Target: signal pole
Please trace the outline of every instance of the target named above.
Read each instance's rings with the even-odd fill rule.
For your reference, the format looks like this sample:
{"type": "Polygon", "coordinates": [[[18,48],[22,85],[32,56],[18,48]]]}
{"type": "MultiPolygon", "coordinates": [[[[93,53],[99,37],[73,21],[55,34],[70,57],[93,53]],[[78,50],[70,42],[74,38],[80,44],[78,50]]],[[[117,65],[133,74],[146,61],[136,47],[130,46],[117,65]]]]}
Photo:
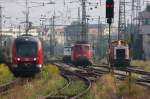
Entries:
{"type": "Polygon", "coordinates": [[[111,65],[110,60],[110,53],[111,55],[110,50],[111,44],[110,46],[111,40],[111,27],[112,21],[114,17],[114,0],[106,0],[106,14],[107,22],[109,26],[109,30],[108,41],[108,45],[109,51],[108,49],[109,61],[109,67],[111,67],[112,73],[114,73],[114,69],[111,65]]]}

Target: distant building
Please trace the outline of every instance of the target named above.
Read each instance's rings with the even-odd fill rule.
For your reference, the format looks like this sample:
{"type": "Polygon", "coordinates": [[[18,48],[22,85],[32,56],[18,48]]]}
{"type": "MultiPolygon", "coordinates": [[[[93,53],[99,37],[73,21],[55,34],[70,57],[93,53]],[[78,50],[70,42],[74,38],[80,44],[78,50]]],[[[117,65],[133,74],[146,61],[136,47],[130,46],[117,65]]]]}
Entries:
{"type": "Polygon", "coordinates": [[[143,59],[149,60],[150,58],[150,11],[142,11],[144,12],[140,12],[139,17],[141,21],[140,30],[141,32],[140,33],[142,34],[143,42],[143,52],[140,53],[143,53],[143,59]]]}
{"type": "Polygon", "coordinates": [[[78,22],[72,22],[71,25],[65,27],[64,34],[65,40],[65,44],[68,45],[69,45],[75,42],[76,41],[80,40],[81,30],[82,32],[81,24],[78,22]]]}
{"type": "Polygon", "coordinates": [[[55,33],[55,37],[57,41],[57,43],[58,43],[63,45],[64,43],[64,27],[59,27],[55,29],[56,35],[55,33]]]}
{"type": "MultiPolygon", "coordinates": [[[[79,40],[81,40],[81,36],[82,28],[81,24],[78,22],[73,22],[72,24],[66,27],[65,28],[64,32],[65,40],[67,41],[64,41],[68,44],[69,42],[69,45],[79,40]]],[[[98,24],[88,24],[87,26],[88,30],[87,28],[88,38],[89,42],[90,42],[97,39],[98,33],[98,31],[103,34],[105,29],[105,25],[104,24],[100,24],[98,27],[98,24]],[[99,30],[98,28],[99,26],[99,30]]]]}

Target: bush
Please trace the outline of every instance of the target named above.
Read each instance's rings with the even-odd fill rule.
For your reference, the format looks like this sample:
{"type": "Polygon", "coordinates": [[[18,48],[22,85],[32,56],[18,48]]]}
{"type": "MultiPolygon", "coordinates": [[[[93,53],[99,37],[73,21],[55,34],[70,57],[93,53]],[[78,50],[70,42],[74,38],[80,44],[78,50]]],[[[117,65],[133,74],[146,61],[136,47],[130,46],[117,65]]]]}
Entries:
{"type": "Polygon", "coordinates": [[[1,48],[0,51],[0,63],[6,63],[10,62],[10,54],[9,49],[5,48],[1,48]]]}
{"type": "Polygon", "coordinates": [[[0,84],[6,83],[8,81],[13,79],[14,78],[12,73],[10,72],[8,67],[6,65],[2,64],[0,64],[0,84]]]}

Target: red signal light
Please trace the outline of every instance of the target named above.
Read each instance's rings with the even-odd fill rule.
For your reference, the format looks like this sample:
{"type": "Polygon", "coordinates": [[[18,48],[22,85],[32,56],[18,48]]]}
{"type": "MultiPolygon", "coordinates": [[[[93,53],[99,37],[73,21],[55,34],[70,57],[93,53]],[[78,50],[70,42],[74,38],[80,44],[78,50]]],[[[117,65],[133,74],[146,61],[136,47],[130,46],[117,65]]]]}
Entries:
{"type": "Polygon", "coordinates": [[[107,4],[106,7],[109,8],[113,8],[113,4],[107,4]]]}
{"type": "Polygon", "coordinates": [[[107,4],[106,7],[109,8],[109,4],[107,4]]]}

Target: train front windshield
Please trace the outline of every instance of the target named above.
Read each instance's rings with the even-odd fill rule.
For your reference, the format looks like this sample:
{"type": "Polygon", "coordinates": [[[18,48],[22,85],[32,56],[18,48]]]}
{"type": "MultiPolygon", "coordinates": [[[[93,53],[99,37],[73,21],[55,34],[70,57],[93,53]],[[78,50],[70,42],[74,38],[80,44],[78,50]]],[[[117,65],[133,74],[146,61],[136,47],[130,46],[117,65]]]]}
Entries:
{"type": "Polygon", "coordinates": [[[38,48],[37,50],[38,46],[36,42],[17,42],[16,45],[16,49],[17,57],[25,57],[23,58],[28,57],[37,57],[38,48]]]}
{"type": "Polygon", "coordinates": [[[71,52],[71,47],[64,47],[64,52],[71,52]]]}
{"type": "Polygon", "coordinates": [[[89,50],[89,46],[85,45],[76,45],[75,48],[76,51],[88,51],[89,50]]]}
{"type": "Polygon", "coordinates": [[[118,49],[116,50],[117,58],[118,59],[125,59],[125,49],[118,49]]]}

